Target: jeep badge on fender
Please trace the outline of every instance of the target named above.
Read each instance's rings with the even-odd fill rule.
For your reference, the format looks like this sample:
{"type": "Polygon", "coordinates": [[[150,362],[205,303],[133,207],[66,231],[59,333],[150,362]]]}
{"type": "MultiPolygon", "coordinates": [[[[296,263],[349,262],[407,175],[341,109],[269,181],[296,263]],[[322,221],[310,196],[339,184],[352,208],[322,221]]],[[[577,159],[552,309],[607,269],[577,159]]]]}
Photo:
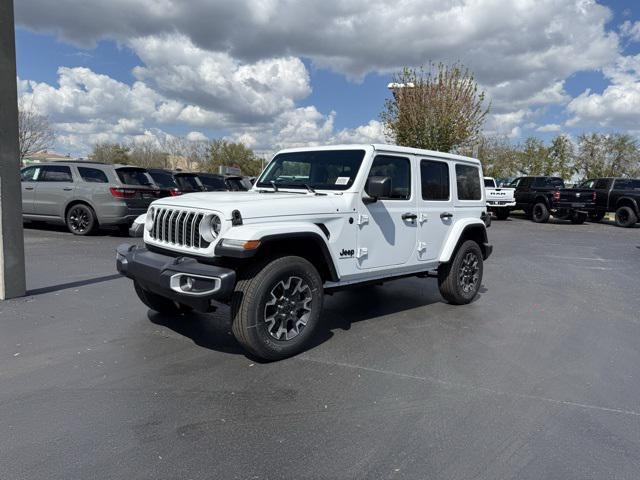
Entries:
{"type": "Polygon", "coordinates": [[[117,270],[133,280],[137,296],[151,309],[170,315],[181,315],[191,311],[210,312],[223,303],[230,307],[234,337],[253,355],[269,360],[282,359],[304,350],[321,323],[324,292],[370,282],[382,282],[411,275],[437,277],[442,297],[452,305],[468,304],[475,298],[483,279],[483,262],[492,252],[485,225],[486,203],[481,164],[477,159],[431,151],[387,145],[352,145],[282,150],[276,154],[249,191],[196,193],[156,200],[138,222],[144,224],[144,248],[125,244],[117,247],[117,270]]]}

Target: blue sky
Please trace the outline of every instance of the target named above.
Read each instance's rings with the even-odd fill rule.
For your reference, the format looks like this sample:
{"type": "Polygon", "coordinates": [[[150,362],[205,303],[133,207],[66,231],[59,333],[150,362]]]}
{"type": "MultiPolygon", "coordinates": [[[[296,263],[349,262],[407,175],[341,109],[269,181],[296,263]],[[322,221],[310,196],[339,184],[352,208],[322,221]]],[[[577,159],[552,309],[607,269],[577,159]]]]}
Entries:
{"type": "Polygon", "coordinates": [[[474,70],[492,105],[486,133],[507,136],[516,141],[533,134],[547,140],[560,132],[575,136],[584,131],[623,131],[638,135],[636,112],[640,106],[640,6],[633,1],[468,0],[461,2],[410,1],[404,9],[389,8],[390,2],[354,0],[352,4],[328,1],[320,8],[312,0],[266,2],[240,1],[234,3],[194,0],[188,9],[163,9],[164,2],[157,2],[152,17],[146,10],[152,2],[145,0],[118,0],[114,2],[22,0],[16,3],[16,37],[19,90],[24,99],[51,119],[58,134],[56,150],[84,156],[96,141],[155,141],[176,134],[195,139],[223,137],[241,141],[262,152],[289,146],[384,140],[379,119],[391,74],[405,65],[418,65],[428,61],[463,62],[474,70]]]}

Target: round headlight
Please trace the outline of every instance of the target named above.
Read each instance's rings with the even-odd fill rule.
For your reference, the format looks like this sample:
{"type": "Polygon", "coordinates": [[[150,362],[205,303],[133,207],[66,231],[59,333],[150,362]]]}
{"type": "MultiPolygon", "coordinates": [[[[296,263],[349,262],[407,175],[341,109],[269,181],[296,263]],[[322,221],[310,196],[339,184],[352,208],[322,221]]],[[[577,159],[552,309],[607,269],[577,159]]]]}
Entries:
{"type": "Polygon", "coordinates": [[[214,214],[211,214],[200,223],[200,233],[203,239],[209,242],[213,242],[219,235],[221,231],[222,226],[222,222],[219,216],[214,214]]]}
{"type": "Polygon", "coordinates": [[[146,215],[145,224],[145,228],[147,231],[151,231],[153,227],[155,215],[155,210],[152,208],[150,208],[147,213],[146,215]]]}
{"type": "Polygon", "coordinates": [[[212,233],[213,238],[217,238],[221,230],[221,218],[216,215],[212,215],[211,219],[210,220],[210,225],[212,233]]]}

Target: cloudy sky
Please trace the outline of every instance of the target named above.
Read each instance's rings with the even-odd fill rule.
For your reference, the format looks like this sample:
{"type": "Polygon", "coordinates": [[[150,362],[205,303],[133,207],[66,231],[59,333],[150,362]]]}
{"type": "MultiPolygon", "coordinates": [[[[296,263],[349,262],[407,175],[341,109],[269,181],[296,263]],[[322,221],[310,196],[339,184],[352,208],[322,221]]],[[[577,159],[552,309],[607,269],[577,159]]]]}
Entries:
{"type": "Polygon", "coordinates": [[[586,131],[623,131],[640,134],[640,2],[634,0],[161,0],[16,0],[18,87],[23,99],[51,118],[58,133],[57,152],[85,155],[97,141],[131,141],[168,135],[186,135],[194,139],[224,137],[242,141],[258,151],[270,151],[287,146],[380,141],[384,139],[378,115],[388,94],[386,86],[391,74],[405,65],[420,65],[429,61],[462,62],[472,68],[493,105],[486,130],[519,139],[533,134],[547,139],[561,131],[573,135],[586,131]]]}

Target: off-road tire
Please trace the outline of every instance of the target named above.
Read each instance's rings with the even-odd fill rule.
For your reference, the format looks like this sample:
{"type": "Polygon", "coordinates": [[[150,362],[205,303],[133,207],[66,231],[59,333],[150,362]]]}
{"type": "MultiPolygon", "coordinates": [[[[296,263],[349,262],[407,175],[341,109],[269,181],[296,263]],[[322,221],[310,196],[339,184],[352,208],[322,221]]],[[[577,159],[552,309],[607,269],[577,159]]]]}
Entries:
{"type": "Polygon", "coordinates": [[[632,208],[627,206],[622,206],[616,210],[615,217],[616,224],[621,227],[625,227],[625,228],[633,226],[634,224],[638,222],[638,218],[636,214],[632,208]]]}
{"type": "Polygon", "coordinates": [[[475,297],[482,283],[483,269],[483,256],[479,245],[474,240],[467,240],[457,250],[454,257],[448,262],[440,266],[438,270],[438,279],[439,289],[442,296],[447,302],[456,305],[461,305],[470,303],[475,297]],[[478,278],[474,287],[471,291],[465,292],[460,279],[460,274],[465,260],[468,254],[474,255],[477,260],[478,272],[478,278]]]}
{"type": "Polygon", "coordinates": [[[134,286],[136,293],[141,301],[150,309],[162,314],[169,315],[178,315],[188,313],[192,311],[192,309],[185,305],[177,303],[170,299],[146,290],[136,282],[134,282],[134,286]]]}
{"type": "Polygon", "coordinates": [[[574,212],[570,217],[570,219],[571,223],[576,225],[581,224],[585,222],[587,218],[587,214],[582,212],[574,212]]]}
{"type": "Polygon", "coordinates": [[[67,211],[65,217],[65,222],[69,231],[75,235],[83,236],[92,234],[98,228],[98,222],[95,213],[91,207],[82,203],[77,203],[70,206],[67,211]]]}
{"type": "Polygon", "coordinates": [[[506,208],[500,208],[495,211],[496,214],[496,218],[499,220],[506,220],[509,216],[510,213],[508,209],[506,208]]]}
{"type": "Polygon", "coordinates": [[[263,360],[272,361],[290,357],[304,350],[308,345],[319,324],[324,295],[322,278],[313,264],[299,256],[284,256],[266,260],[239,272],[239,279],[236,284],[231,303],[232,332],[239,343],[251,354],[263,360]],[[292,278],[300,279],[308,287],[311,300],[306,323],[293,338],[287,339],[275,338],[266,319],[267,303],[273,299],[272,292],[280,283],[284,284],[292,278]]]}
{"type": "Polygon", "coordinates": [[[539,202],[534,205],[532,209],[532,213],[531,217],[534,223],[547,223],[550,217],[550,213],[545,203],[539,202]]]}

